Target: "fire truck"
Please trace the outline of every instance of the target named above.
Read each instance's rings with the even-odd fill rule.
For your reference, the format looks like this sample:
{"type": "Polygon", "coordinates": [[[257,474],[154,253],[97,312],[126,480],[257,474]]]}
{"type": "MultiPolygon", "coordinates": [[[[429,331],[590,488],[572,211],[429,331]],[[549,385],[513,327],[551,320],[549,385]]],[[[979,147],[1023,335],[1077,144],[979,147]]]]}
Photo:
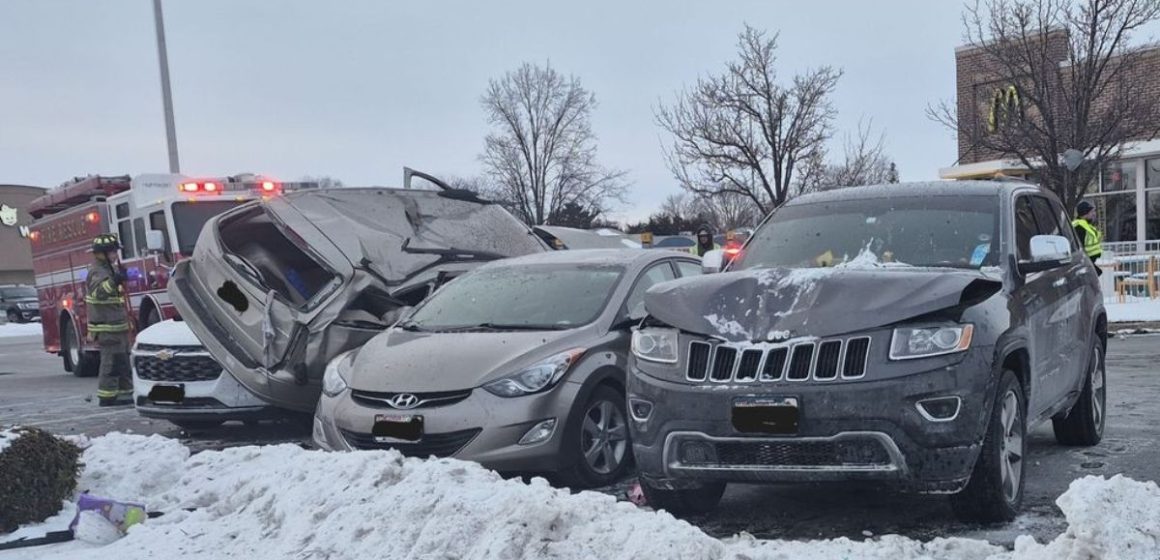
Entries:
{"type": "Polygon", "coordinates": [[[137,176],[89,176],[68,181],[31,202],[28,211],[35,218],[29,232],[40,305],[45,351],[62,356],[64,369],[81,378],[96,375],[100,352],[95,342],[87,339],[85,298],[87,266],[93,261],[89,252],[92,239],[102,233],[116,233],[123,247],[119,258],[127,273],[126,300],[130,319],[137,331],[176,314],[165,289],[174,264],[191,255],[203,225],[213,216],[250,201],[278,195],[285,190],[314,187],[306,183],[285,183],[255,175],[201,178],[174,174],[149,174],[137,176]]]}

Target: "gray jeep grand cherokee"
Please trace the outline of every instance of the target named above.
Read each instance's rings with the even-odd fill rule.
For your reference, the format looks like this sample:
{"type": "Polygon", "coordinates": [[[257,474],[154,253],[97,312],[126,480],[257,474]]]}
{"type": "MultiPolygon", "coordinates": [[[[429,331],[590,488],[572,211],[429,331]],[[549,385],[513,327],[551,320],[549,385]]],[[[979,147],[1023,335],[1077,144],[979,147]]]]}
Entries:
{"type": "MultiPolygon", "coordinates": [[[[692,513],[715,508],[727,483],[862,480],[891,482],[912,490],[951,494],[955,511],[965,519],[1012,520],[1022,504],[1027,430],[1050,418],[1058,441],[1066,445],[1095,445],[1102,439],[1106,400],[1104,366],[1106,319],[1095,270],[1075,241],[1064,206],[1053,195],[1024,183],[954,182],[859,187],[799,197],[771,213],[726,272],[660,284],[645,294],[648,317],[634,335],[627,391],[634,451],[647,501],[675,513],[692,513]]],[[[706,271],[719,266],[719,253],[706,255],[706,271]]]]}

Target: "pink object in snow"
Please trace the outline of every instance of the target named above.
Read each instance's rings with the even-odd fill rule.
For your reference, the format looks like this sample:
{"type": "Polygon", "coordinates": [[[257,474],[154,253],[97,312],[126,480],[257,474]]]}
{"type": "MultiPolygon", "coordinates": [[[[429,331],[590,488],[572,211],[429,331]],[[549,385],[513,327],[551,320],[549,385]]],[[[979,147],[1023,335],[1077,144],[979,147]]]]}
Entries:
{"type": "Polygon", "coordinates": [[[626,493],[629,501],[635,505],[640,506],[646,506],[646,500],[639,481],[634,481],[626,493]]]}

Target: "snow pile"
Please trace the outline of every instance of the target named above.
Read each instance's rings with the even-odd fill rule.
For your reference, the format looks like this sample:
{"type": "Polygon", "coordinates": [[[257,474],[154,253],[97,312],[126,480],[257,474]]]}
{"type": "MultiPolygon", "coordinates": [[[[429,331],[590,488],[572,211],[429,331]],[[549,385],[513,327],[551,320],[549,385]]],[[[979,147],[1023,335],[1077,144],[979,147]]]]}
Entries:
{"type": "Polygon", "coordinates": [[[1047,546],[1022,536],[1014,553],[978,540],[941,537],[926,544],[893,534],[858,543],[844,538],[822,541],[761,541],[747,535],[720,541],[665,513],[647,511],[603,494],[584,492],[572,495],[537,480],[529,484],[506,480],[474,464],[457,461],[405,459],[393,451],[330,453],[304,450],[292,445],[235,448],[189,456],[179,444],[154,438],[118,435],[95,439],[85,455],[84,481],[95,493],[141,492],[133,497],[165,515],[131,528],[127,537],[104,546],[81,542],[0,553],[0,559],[70,559],[84,557],[111,557],[123,560],[173,557],[214,560],[232,558],[255,560],[294,558],[314,559],[411,558],[499,559],[550,558],[561,560],[611,559],[857,559],[1035,560],[1051,558],[1159,558],[1160,496],[1155,486],[1118,477],[1110,480],[1092,477],[1077,481],[1059,501],[1073,527],[1047,546]]]}
{"type": "Polygon", "coordinates": [[[0,454],[13,442],[21,435],[16,432],[16,427],[11,427],[13,428],[0,429],[0,454]]]}
{"type": "Polygon", "coordinates": [[[36,322],[31,323],[12,323],[0,324],[0,338],[10,337],[31,336],[42,336],[42,327],[40,323],[36,322]]]}
{"type": "Polygon", "coordinates": [[[1109,322],[1160,322],[1160,300],[1143,300],[1123,303],[1105,303],[1108,315],[1109,322]]]}

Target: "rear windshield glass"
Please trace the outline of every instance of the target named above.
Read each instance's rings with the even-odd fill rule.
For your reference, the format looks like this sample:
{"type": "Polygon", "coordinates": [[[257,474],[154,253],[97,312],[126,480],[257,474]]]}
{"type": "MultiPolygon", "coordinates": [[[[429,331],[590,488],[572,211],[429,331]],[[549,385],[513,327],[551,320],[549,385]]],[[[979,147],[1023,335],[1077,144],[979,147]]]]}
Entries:
{"type": "Polygon", "coordinates": [[[215,216],[247,202],[248,201],[215,201],[177,202],[173,204],[172,211],[180,253],[187,256],[192,254],[197,240],[205,223],[215,216]]]}
{"type": "Polygon", "coordinates": [[[452,329],[478,326],[500,328],[541,328],[547,330],[558,330],[578,327],[594,321],[605,307],[624,269],[614,266],[533,266],[490,268],[470,273],[448,284],[433,295],[411,316],[409,323],[424,330],[452,329]]]}
{"type": "Polygon", "coordinates": [[[978,268],[997,264],[999,246],[997,197],[981,196],[933,196],[901,198],[852,199],[786,206],[780,209],[757,231],[732,269],[763,267],[809,268],[833,266],[849,261],[868,251],[880,262],[927,267],[978,268]]]}
{"type": "Polygon", "coordinates": [[[220,238],[227,252],[225,258],[241,273],[265,288],[274,291],[284,299],[299,307],[303,307],[337,277],[290,240],[264,210],[259,206],[220,224],[220,238]]]}

